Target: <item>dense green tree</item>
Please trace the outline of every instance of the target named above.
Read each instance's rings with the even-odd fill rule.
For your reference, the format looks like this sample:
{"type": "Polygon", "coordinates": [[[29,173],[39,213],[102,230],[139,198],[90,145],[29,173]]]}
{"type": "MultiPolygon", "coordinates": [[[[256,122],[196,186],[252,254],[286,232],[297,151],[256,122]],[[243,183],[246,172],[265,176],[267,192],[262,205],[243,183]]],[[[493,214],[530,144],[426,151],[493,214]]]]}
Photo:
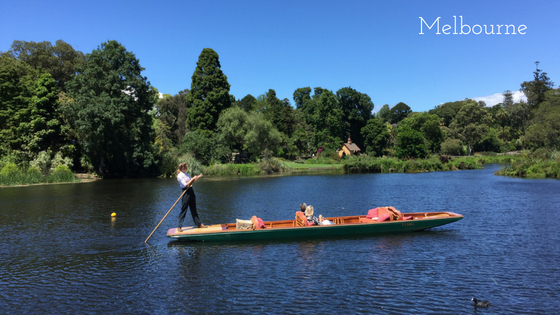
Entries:
{"type": "MultiPolygon", "coordinates": [[[[512,140],[511,137],[511,123],[510,116],[507,110],[505,110],[499,103],[488,110],[488,111],[492,116],[493,126],[496,130],[498,138],[508,141],[512,140]]],[[[508,108],[510,108],[514,105],[512,105],[508,108]]]]}
{"type": "Polygon", "coordinates": [[[313,151],[313,145],[311,140],[313,139],[313,126],[307,123],[305,119],[304,115],[301,109],[295,109],[294,112],[294,131],[290,140],[295,147],[297,151],[297,156],[308,155],[313,151]]]}
{"type": "Polygon", "coordinates": [[[409,106],[402,102],[399,103],[390,109],[390,119],[391,123],[397,124],[405,118],[412,112],[411,108],[409,106]]]}
{"type": "Polygon", "coordinates": [[[63,108],[67,118],[75,131],[77,139],[82,145],[88,160],[102,177],[145,174],[156,162],[152,121],[153,117],[149,114],[156,101],[156,92],[141,74],[143,69],[133,53],[128,51],[115,40],[103,43],[96,49],[86,56],[86,64],[78,67],[78,73],[68,84],[70,98],[63,108]]]}
{"type": "Polygon", "coordinates": [[[476,101],[470,100],[466,100],[453,121],[450,126],[451,129],[455,131],[460,138],[462,140],[467,144],[467,154],[471,156],[473,145],[484,137],[488,131],[492,120],[491,115],[487,113],[486,109],[479,106],[476,101]]]}
{"type": "Polygon", "coordinates": [[[301,114],[307,124],[314,126],[314,113],[315,109],[314,106],[314,102],[311,95],[311,87],[300,88],[296,89],[293,94],[293,98],[296,108],[301,114]]]}
{"type": "Polygon", "coordinates": [[[344,130],[344,113],[341,108],[337,97],[332,91],[318,87],[314,88],[314,93],[311,97],[311,89],[308,87],[297,89],[294,93],[294,101],[296,105],[296,109],[303,115],[305,122],[313,127],[312,143],[315,148],[322,146],[326,146],[337,149],[348,136],[344,130]]]}
{"type": "Polygon", "coordinates": [[[498,132],[493,128],[489,128],[488,133],[479,141],[474,144],[473,149],[479,152],[500,152],[503,145],[498,136],[498,132]]]}
{"type": "Polygon", "coordinates": [[[534,116],[531,120],[530,126],[527,128],[524,139],[527,148],[532,148],[547,147],[557,149],[560,145],[560,88],[550,90],[545,93],[544,100],[537,109],[533,111],[534,116]]]}
{"type": "Polygon", "coordinates": [[[255,159],[264,151],[277,152],[282,142],[282,135],[273,125],[270,121],[266,119],[263,113],[255,112],[247,112],[235,106],[224,111],[220,117],[217,125],[220,138],[223,144],[227,146],[230,152],[244,152],[251,153],[255,159]]]}
{"type": "Polygon", "coordinates": [[[513,129],[519,132],[516,133],[524,133],[525,127],[529,121],[530,115],[530,107],[528,103],[522,101],[522,102],[515,103],[510,107],[506,110],[509,116],[510,123],[513,129]]]}
{"type": "Polygon", "coordinates": [[[14,150],[21,150],[21,141],[18,136],[17,129],[21,121],[20,116],[27,120],[26,112],[28,112],[30,92],[29,82],[34,80],[28,75],[34,71],[30,66],[7,55],[2,55],[0,58],[0,140],[1,150],[0,155],[3,156],[14,150]]]}
{"type": "Polygon", "coordinates": [[[204,165],[209,165],[215,162],[227,163],[227,162],[231,161],[231,152],[227,147],[219,133],[207,130],[194,130],[196,131],[191,131],[186,134],[182,141],[181,151],[184,153],[189,153],[193,155],[195,159],[204,165]]]}
{"type": "Polygon", "coordinates": [[[548,78],[547,73],[537,68],[534,74],[534,79],[531,81],[526,81],[521,84],[521,90],[527,98],[527,102],[530,108],[534,109],[538,107],[540,103],[544,102],[545,93],[549,90],[553,88],[553,82],[548,78]]]}
{"type": "Polygon", "coordinates": [[[504,100],[503,98],[502,106],[501,107],[507,110],[509,107],[513,106],[514,102],[513,98],[513,94],[508,90],[503,93],[504,100]]]}
{"type": "Polygon", "coordinates": [[[232,107],[223,111],[217,123],[218,131],[225,143],[229,148],[231,152],[243,152],[245,141],[244,143],[244,138],[247,133],[248,124],[247,123],[248,117],[252,112],[247,112],[243,109],[238,107],[232,107]]]}
{"type": "Polygon", "coordinates": [[[190,90],[186,89],[173,96],[166,97],[158,100],[156,106],[156,116],[159,122],[158,125],[159,130],[157,132],[163,137],[169,140],[172,146],[177,146],[180,142],[186,133],[186,119],[188,107],[187,96],[190,90]]]}
{"type": "Polygon", "coordinates": [[[282,119],[282,128],[279,129],[280,132],[284,133],[287,137],[291,137],[295,128],[295,117],[294,110],[290,103],[289,99],[285,98],[282,101],[282,109],[281,113],[282,119]]]}
{"type": "Polygon", "coordinates": [[[280,132],[273,126],[271,122],[265,119],[263,113],[249,113],[247,120],[247,132],[244,138],[244,148],[255,157],[266,151],[273,152],[277,152],[281,143],[282,137],[280,132]]]}
{"type": "Polygon", "coordinates": [[[257,99],[253,96],[250,94],[248,94],[242,99],[238,102],[237,101],[238,106],[248,112],[255,110],[256,106],[257,99]]]}
{"type": "Polygon", "coordinates": [[[314,111],[312,117],[314,128],[314,139],[313,141],[316,147],[323,146],[330,147],[337,150],[343,142],[345,138],[343,122],[343,116],[344,114],[338,103],[338,99],[334,93],[327,89],[315,88],[313,97],[314,107],[314,111]]]}
{"type": "Polygon", "coordinates": [[[361,133],[362,128],[365,127],[369,120],[372,116],[372,112],[374,105],[370,98],[367,94],[361,93],[349,87],[345,87],[337,91],[338,102],[343,114],[343,119],[342,124],[343,130],[342,132],[344,136],[349,135],[353,142],[357,144],[359,148],[364,148],[364,140],[361,133]]]}
{"type": "Polygon", "coordinates": [[[26,143],[23,147],[24,150],[35,153],[49,150],[54,151],[58,151],[64,139],[61,134],[62,122],[60,118],[58,92],[56,82],[49,73],[41,73],[33,86],[32,96],[30,102],[31,114],[29,122],[20,124],[20,126],[28,125],[23,134],[26,143]]]}
{"type": "Polygon", "coordinates": [[[502,106],[503,103],[499,103],[491,107],[486,107],[487,112],[491,115],[495,124],[499,124],[501,122],[497,120],[497,117],[498,113],[503,112],[501,113],[505,112],[507,113],[503,107],[502,106]]]}
{"type": "Polygon", "coordinates": [[[401,159],[412,158],[425,158],[428,154],[428,150],[424,141],[423,135],[419,132],[406,125],[398,127],[398,138],[396,148],[396,156],[401,159]]]}
{"type": "Polygon", "coordinates": [[[297,109],[301,109],[305,112],[306,110],[310,112],[311,112],[311,109],[307,108],[309,103],[311,100],[311,88],[309,87],[305,87],[303,88],[299,88],[294,91],[293,95],[293,99],[295,103],[297,109]],[[306,109],[304,110],[305,107],[306,109]]]}
{"type": "Polygon", "coordinates": [[[462,106],[464,105],[464,101],[458,101],[454,102],[450,102],[437,106],[433,109],[428,111],[429,114],[435,114],[439,116],[439,117],[443,119],[444,126],[449,126],[459,111],[462,106]]]}
{"type": "Polygon", "coordinates": [[[19,154],[21,158],[28,160],[33,159],[40,151],[49,151],[52,155],[64,145],[62,134],[62,123],[60,119],[58,93],[56,83],[52,76],[41,68],[35,69],[25,63],[6,55],[0,57],[0,143],[2,143],[1,156],[10,153],[19,154]]]}
{"type": "Polygon", "coordinates": [[[441,143],[444,139],[444,134],[440,127],[441,118],[434,114],[430,114],[426,112],[421,113],[414,113],[408,117],[402,120],[400,124],[408,125],[413,129],[422,133],[427,145],[429,151],[434,153],[440,150],[441,143]]]}
{"type": "Polygon", "coordinates": [[[450,138],[441,143],[441,153],[449,155],[458,156],[462,155],[464,154],[463,149],[463,143],[458,139],[454,139],[450,138]]]}
{"type": "Polygon", "coordinates": [[[265,96],[265,107],[263,113],[266,119],[270,121],[277,130],[283,133],[287,136],[290,137],[293,131],[294,123],[293,110],[288,100],[286,99],[282,101],[276,97],[276,93],[273,89],[269,89],[265,96]]]}
{"type": "Polygon", "coordinates": [[[227,80],[227,76],[222,72],[218,54],[213,50],[209,48],[204,48],[200,55],[194,72],[192,76],[192,80],[190,92],[187,96],[187,101],[189,109],[187,116],[187,128],[190,130],[215,130],[220,113],[231,106],[231,101],[229,93],[230,89],[230,85],[227,80]]]}
{"type": "Polygon", "coordinates": [[[9,54],[14,57],[28,64],[36,69],[41,68],[46,70],[55,80],[60,91],[66,91],[65,85],[75,74],[75,66],[79,64],[83,64],[85,58],[83,53],[75,50],[72,46],[62,40],[57,40],[54,46],[48,41],[39,42],[27,41],[23,41],[16,40],[12,44],[9,54]]]}
{"type": "Polygon", "coordinates": [[[362,129],[361,132],[364,138],[364,142],[365,152],[370,155],[377,156],[382,156],[384,153],[384,151],[388,146],[390,135],[385,124],[378,119],[374,118],[370,118],[367,123],[362,129]]]}
{"type": "Polygon", "coordinates": [[[153,125],[154,130],[155,134],[155,144],[159,149],[158,151],[159,155],[164,155],[171,152],[174,147],[174,145],[171,139],[173,135],[169,126],[165,124],[159,119],[155,119],[153,125]]]}
{"type": "Polygon", "coordinates": [[[391,112],[390,107],[388,104],[384,104],[386,105],[383,105],[377,114],[378,119],[382,121],[381,122],[385,123],[389,123],[390,121],[391,112]]]}

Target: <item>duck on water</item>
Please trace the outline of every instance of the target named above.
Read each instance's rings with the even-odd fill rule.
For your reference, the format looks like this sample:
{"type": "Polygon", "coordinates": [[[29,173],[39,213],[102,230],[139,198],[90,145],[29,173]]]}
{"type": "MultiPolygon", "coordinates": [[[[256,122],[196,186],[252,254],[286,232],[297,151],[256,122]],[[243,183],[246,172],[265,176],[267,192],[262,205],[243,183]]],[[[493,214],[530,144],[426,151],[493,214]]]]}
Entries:
{"type": "Polygon", "coordinates": [[[474,306],[477,307],[484,307],[484,308],[489,306],[490,305],[489,301],[479,301],[475,298],[474,297],[470,300],[473,301],[474,301],[474,306]]]}

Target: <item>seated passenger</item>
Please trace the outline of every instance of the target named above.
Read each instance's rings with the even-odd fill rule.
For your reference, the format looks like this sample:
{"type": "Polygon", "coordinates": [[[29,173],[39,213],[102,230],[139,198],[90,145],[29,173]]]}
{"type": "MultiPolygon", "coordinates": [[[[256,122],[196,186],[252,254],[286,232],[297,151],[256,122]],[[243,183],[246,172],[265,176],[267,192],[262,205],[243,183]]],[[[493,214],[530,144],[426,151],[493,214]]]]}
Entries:
{"type": "Polygon", "coordinates": [[[314,214],[314,209],[312,205],[311,205],[306,208],[305,212],[305,216],[307,217],[308,222],[313,224],[314,225],[327,225],[334,224],[334,223],[328,220],[323,219],[323,215],[319,215],[319,218],[315,217],[314,214]]]}
{"type": "Polygon", "coordinates": [[[326,219],[323,219],[322,215],[319,216],[319,220],[321,223],[319,224],[324,225],[330,225],[335,223],[331,221],[326,219]]]}
{"type": "Polygon", "coordinates": [[[300,208],[301,212],[305,213],[307,207],[306,203],[302,203],[301,205],[300,203],[300,208]]]}
{"type": "Polygon", "coordinates": [[[320,223],[318,218],[314,216],[314,209],[312,205],[309,205],[305,210],[305,215],[309,223],[313,223],[313,225],[319,225],[320,223]]]}

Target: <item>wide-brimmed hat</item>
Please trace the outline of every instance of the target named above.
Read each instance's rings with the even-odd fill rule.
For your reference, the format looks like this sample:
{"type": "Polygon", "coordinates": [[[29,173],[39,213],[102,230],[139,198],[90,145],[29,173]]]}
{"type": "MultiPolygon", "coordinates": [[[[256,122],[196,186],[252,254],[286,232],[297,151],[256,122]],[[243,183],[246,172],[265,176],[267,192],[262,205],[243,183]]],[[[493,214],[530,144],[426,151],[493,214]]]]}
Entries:
{"type": "Polygon", "coordinates": [[[314,209],[312,205],[311,205],[307,207],[305,211],[305,215],[308,216],[313,216],[314,213],[314,209]]]}

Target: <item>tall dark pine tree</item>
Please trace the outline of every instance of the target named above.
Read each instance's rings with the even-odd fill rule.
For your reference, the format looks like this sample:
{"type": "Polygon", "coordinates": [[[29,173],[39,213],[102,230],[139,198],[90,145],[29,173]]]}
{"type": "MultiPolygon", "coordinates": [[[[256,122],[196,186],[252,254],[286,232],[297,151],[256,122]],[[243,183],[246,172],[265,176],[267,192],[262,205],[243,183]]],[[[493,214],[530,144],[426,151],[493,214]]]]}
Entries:
{"type": "MultiPolygon", "coordinates": [[[[544,97],[545,92],[553,88],[554,84],[547,75],[548,74],[537,67],[534,73],[534,81],[526,81],[521,84],[521,90],[527,98],[527,102],[531,109],[537,108],[544,100],[545,96],[544,97]]],[[[536,63],[538,67],[538,60],[536,63]]]]}
{"type": "Polygon", "coordinates": [[[189,109],[187,116],[187,129],[192,131],[199,130],[207,130],[214,131],[221,111],[231,106],[231,101],[229,93],[230,85],[227,80],[227,76],[222,72],[218,54],[213,50],[209,48],[204,48],[199,57],[196,68],[192,76],[191,90],[187,97],[187,102],[189,109]]]}
{"type": "Polygon", "coordinates": [[[514,103],[513,98],[513,94],[511,93],[512,92],[508,90],[503,93],[504,100],[503,98],[502,107],[503,108],[507,110],[510,109],[513,105],[514,103]]]}

